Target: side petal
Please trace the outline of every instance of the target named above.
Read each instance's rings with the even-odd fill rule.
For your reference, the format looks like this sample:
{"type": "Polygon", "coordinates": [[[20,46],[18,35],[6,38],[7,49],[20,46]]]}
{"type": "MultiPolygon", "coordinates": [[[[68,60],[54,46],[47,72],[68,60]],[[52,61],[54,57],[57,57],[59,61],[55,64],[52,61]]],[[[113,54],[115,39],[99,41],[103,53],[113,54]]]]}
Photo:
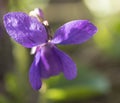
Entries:
{"type": "Polygon", "coordinates": [[[97,29],[90,21],[86,20],[76,20],[69,22],[65,24],[59,28],[57,30],[55,33],[53,40],[51,42],[55,44],[79,44],[84,42],[91,38],[97,31],[97,29]]]}
{"type": "Polygon", "coordinates": [[[38,65],[40,61],[39,62],[40,58],[39,60],[40,57],[39,54],[36,54],[35,60],[33,62],[30,69],[29,74],[29,80],[33,89],[35,90],[39,90],[41,87],[42,83],[40,75],[40,70],[39,65],[38,65]],[[36,59],[36,57],[37,57],[37,58],[36,59]]]}
{"type": "Polygon", "coordinates": [[[66,54],[58,49],[59,48],[54,48],[54,50],[59,57],[61,61],[61,64],[63,68],[62,67],[64,75],[67,79],[71,80],[75,78],[77,75],[77,69],[75,64],[71,58],[66,54]]]}
{"type": "Polygon", "coordinates": [[[17,42],[25,47],[30,48],[34,46],[38,45],[42,43],[45,43],[47,39],[47,35],[45,27],[42,25],[43,24],[39,22],[36,18],[28,16],[28,15],[22,12],[12,12],[7,14],[5,14],[3,20],[4,18],[4,25],[8,34],[17,42]]]}
{"type": "Polygon", "coordinates": [[[41,48],[41,59],[40,66],[41,70],[40,68],[41,78],[49,78],[50,76],[54,76],[59,74],[62,70],[62,68],[61,64],[60,59],[54,50],[54,46],[48,44],[48,45],[45,46],[41,48]]]}

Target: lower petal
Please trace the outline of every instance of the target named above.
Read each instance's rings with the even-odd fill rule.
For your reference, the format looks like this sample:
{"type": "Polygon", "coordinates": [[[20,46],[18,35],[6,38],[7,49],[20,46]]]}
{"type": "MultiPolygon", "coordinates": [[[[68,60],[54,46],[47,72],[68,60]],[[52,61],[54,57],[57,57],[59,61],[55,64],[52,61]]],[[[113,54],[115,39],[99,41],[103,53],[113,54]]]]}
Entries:
{"type": "Polygon", "coordinates": [[[60,59],[56,53],[55,54],[54,47],[56,47],[50,44],[47,45],[41,48],[41,59],[40,66],[41,70],[40,68],[40,74],[42,78],[49,78],[50,76],[54,76],[59,74],[62,70],[61,68],[62,68],[60,61],[60,59]]]}
{"type": "Polygon", "coordinates": [[[66,54],[58,49],[59,48],[54,48],[54,50],[59,57],[61,61],[61,65],[63,66],[63,72],[65,77],[70,80],[73,79],[77,76],[77,69],[75,64],[71,58],[66,54]]]}
{"type": "Polygon", "coordinates": [[[40,79],[40,69],[36,63],[35,61],[37,60],[35,59],[32,64],[29,72],[29,80],[33,89],[35,90],[39,90],[41,87],[42,83],[40,79]]]}

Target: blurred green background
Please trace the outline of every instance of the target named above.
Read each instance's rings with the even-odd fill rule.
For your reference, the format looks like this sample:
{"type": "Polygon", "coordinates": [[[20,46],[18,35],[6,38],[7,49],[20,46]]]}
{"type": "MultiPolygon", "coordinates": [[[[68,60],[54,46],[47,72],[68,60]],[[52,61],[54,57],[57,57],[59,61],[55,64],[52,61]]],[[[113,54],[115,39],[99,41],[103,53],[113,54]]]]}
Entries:
{"type": "Polygon", "coordinates": [[[120,0],[0,0],[0,60],[0,103],[120,103],[120,44],[120,8],[119,3],[120,5],[120,0]],[[54,31],[60,26],[69,21],[77,19],[87,19],[94,23],[98,28],[98,32],[93,38],[86,42],[80,45],[64,46],[60,46],[58,47],[64,51],[72,57],[78,68],[78,74],[77,78],[71,81],[66,80],[62,74],[58,76],[45,80],[43,80],[43,85],[40,91],[34,91],[31,87],[28,78],[28,74],[29,68],[33,60],[33,56],[30,53],[30,49],[27,49],[16,43],[12,40],[8,36],[3,25],[3,21],[2,19],[4,14],[8,12],[16,11],[20,11],[28,13],[32,10],[38,7],[43,9],[46,18],[49,22],[51,26],[53,31],[54,31]]]}

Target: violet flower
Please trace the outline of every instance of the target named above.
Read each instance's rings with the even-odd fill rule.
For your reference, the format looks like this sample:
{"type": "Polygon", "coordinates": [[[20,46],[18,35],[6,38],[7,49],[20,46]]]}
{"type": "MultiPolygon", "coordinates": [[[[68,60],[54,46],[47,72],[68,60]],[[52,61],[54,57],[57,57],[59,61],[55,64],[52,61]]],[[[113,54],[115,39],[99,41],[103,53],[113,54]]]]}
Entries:
{"type": "Polygon", "coordinates": [[[29,74],[29,79],[33,89],[35,90],[39,90],[41,87],[42,83],[41,79],[46,78],[57,75],[62,72],[63,72],[65,77],[69,80],[71,80],[75,78],[77,74],[77,69],[75,64],[71,58],[66,54],[57,48],[57,44],[63,45],[72,44],[80,44],[86,41],[92,37],[97,31],[97,29],[90,21],[86,20],[74,20],[67,23],[58,28],[54,34],[54,37],[51,37],[51,35],[50,28],[48,23],[44,18],[43,12],[39,9],[35,9],[34,11],[30,12],[30,15],[27,14],[22,12],[13,12],[7,13],[4,17],[4,24],[7,32],[10,36],[10,37],[23,46],[27,48],[32,48],[32,53],[35,53],[35,57],[30,69],[29,74]]]}

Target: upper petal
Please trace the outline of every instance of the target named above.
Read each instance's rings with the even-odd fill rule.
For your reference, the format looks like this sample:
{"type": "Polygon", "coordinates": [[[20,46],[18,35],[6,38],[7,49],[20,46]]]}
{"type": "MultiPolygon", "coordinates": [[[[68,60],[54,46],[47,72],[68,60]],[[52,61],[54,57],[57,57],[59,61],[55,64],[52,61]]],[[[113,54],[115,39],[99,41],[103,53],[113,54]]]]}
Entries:
{"type": "Polygon", "coordinates": [[[5,15],[4,16],[4,23],[6,30],[11,37],[12,38],[17,42],[19,43],[25,47],[31,48],[32,47],[40,44],[46,42],[47,38],[47,35],[45,27],[42,25],[43,24],[39,22],[36,18],[28,16],[28,15],[22,12],[12,12],[10,13],[9,13],[5,15]]]}
{"type": "Polygon", "coordinates": [[[70,80],[75,78],[77,75],[77,69],[75,64],[71,58],[66,54],[58,49],[59,48],[54,48],[55,53],[59,56],[61,63],[63,72],[66,78],[70,80]]]}
{"type": "Polygon", "coordinates": [[[39,65],[40,59],[40,53],[38,52],[35,57],[35,59],[32,64],[29,72],[29,80],[33,89],[35,90],[39,90],[41,88],[42,82],[41,83],[40,69],[39,65]]]}
{"type": "Polygon", "coordinates": [[[97,31],[97,29],[90,21],[86,20],[76,20],[69,22],[65,24],[59,28],[57,30],[55,33],[53,40],[51,42],[55,44],[79,44],[84,42],[91,38],[97,31]]]}

